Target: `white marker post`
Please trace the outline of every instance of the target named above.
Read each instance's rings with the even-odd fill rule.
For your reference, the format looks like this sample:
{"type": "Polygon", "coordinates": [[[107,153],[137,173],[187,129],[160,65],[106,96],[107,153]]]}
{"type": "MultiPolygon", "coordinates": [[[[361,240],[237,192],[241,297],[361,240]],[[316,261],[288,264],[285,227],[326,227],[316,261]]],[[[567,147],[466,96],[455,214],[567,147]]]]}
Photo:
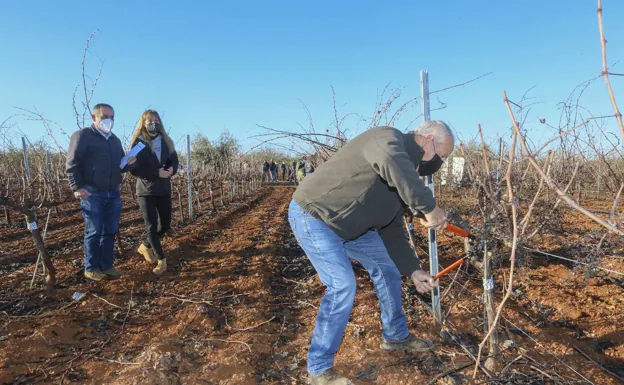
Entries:
{"type": "Polygon", "coordinates": [[[187,135],[187,168],[188,194],[188,199],[189,217],[189,221],[193,221],[193,203],[192,184],[191,161],[191,144],[190,135],[187,135]]]}
{"type": "MultiPolygon", "coordinates": [[[[429,87],[428,71],[420,71],[420,78],[422,102],[423,123],[430,120],[430,110],[429,87]]],[[[437,234],[435,230],[431,229],[428,231],[430,266],[430,274],[433,276],[437,275],[439,271],[437,241],[437,234]]],[[[440,299],[440,293],[439,288],[434,288],[432,291],[432,306],[435,323],[438,325],[442,325],[442,315],[440,299]]],[[[435,197],[434,181],[432,175],[426,177],[426,181],[429,188],[435,197]]]]}

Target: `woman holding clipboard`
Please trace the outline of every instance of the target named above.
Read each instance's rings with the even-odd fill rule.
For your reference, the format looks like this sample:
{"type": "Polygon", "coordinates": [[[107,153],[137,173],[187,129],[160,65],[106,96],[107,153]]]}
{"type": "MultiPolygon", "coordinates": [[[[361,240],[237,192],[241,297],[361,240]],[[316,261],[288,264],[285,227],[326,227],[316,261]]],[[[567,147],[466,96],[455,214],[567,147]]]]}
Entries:
{"type": "Polygon", "coordinates": [[[137,179],[136,189],[140,208],[145,222],[146,232],[146,238],[137,250],[148,262],[158,265],[152,271],[159,276],[168,268],[161,242],[161,238],[170,228],[172,213],[171,184],[170,177],[176,174],[178,167],[178,158],[173,142],[165,130],[159,115],[155,110],[146,110],[141,116],[131,140],[132,148],[140,143],[146,147],[138,153],[136,165],[131,172],[137,179]]]}

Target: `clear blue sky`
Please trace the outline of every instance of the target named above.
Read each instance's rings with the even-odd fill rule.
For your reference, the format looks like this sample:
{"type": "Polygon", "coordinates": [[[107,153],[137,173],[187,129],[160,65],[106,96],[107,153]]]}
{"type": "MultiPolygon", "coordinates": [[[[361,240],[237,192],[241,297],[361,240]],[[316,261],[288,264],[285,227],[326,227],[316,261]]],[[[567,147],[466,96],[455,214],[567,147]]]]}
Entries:
{"type": "MultiPolygon", "coordinates": [[[[18,112],[14,107],[36,108],[46,117],[57,122],[70,133],[76,129],[72,106],[72,92],[81,82],[81,58],[86,38],[97,28],[88,73],[96,75],[99,57],[106,61],[93,102],[108,102],[116,108],[116,134],[127,132],[148,105],[164,113],[164,122],[176,139],[199,131],[214,139],[224,128],[237,135],[248,148],[256,142],[248,137],[260,132],[256,124],[283,129],[296,129],[297,122],[306,125],[306,114],[297,98],[307,104],[318,128],[326,127],[333,119],[331,86],[335,87],[340,113],[354,112],[370,117],[378,92],[388,83],[405,87],[406,98],[419,95],[419,69],[429,69],[432,90],[459,83],[490,71],[494,73],[472,84],[437,95],[449,107],[432,113],[432,118],[448,120],[464,139],[473,136],[480,122],[490,140],[508,132],[509,120],[501,96],[503,89],[515,100],[533,86],[530,96],[542,104],[534,106],[527,124],[537,141],[548,137],[537,122],[538,115],[555,124],[559,115],[558,105],[576,85],[600,73],[601,62],[595,0],[509,1],[492,0],[406,1],[270,0],[262,1],[46,1],[3,1],[0,14],[0,121],[18,112]]],[[[624,59],[624,0],[604,0],[605,23],[610,65],[624,59]]],[[[584,95],[584,105],[597,114],[611,114],[611,108],[602,79],[597,81],[584,95]]],[[[10,120],[34,139],[46,136],[41,124],[18,117],[10,120]]],[[[613,78],[616,93],[624,108],[624,77],[613,78]]],[[[421,110],[417,107],[396,126],[402,128],[421,110]]],[[[624,73],[623,62],[611,70],[624,73]]],[[[347,121],[356,131],[356,118],[347,121]]]]}

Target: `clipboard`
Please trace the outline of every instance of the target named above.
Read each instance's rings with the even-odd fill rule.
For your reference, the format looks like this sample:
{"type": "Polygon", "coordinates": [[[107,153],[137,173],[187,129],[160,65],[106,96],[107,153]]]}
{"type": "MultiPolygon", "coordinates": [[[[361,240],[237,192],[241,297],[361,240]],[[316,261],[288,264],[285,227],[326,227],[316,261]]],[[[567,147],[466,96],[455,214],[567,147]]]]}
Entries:
{"type": "Polygon", "coordinates": [[[121,160],[120,168],[123,169],[128,163],[129,158],[134,157],[141,151],[145,148],[145,144],[141,143],[143,142],[138,142],[121,160]]]}

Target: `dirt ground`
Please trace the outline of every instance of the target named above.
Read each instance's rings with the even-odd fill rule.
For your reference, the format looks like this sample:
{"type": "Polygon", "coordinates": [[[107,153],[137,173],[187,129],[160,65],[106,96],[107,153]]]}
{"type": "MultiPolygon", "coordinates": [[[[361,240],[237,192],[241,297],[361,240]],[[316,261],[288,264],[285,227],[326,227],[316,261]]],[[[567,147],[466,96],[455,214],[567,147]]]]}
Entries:
{"type": "MultiPolygon", "coordinates": [[[[26,230],[16,227],[0,227],[0,384],[60,383],[77,384],[305,384],[307,347],[324,288],[292,235],[286,217],[293,186],[269,186],[244,201],[229,203],[215,213],[202,215],[191,224],[176,223],[171,236],[165,239],[165,250],[171,261],[168,273],[155,278],[149,265],[134,251],[140,242],[143,223],[136,204],[127,200],[122,216],[122,243],[126,250],[116,266],[127,273],[121,280],[92,283],[81,277],[83,222],[75,203],[64,204],[53,217],[46,242],[52,254],[61,284],[51,295],[29,286],[36,254],[26,230]],[[71,299],[76,291],[85,295],[77,301],[71,299]]],[[[518,270],[514,292],[503,313],[500,336],[504,344],[503,361],[513,367],[510,373],[545,384],[553,376],[583,384],[582,376],[596,385],[621,384],[615,375],[624,376],[624,281],[616,275],[601,275],[586,279],[585,272],[563,261],[534,256],[518,270]]],[[[433,354],[415,355],[382,352],[378,300],[365,270],[355,263],[358,290],[355,305],[335,367],[359,384],[456,384],[472,376],[472,359],[483,332],[482,286],[480,273],[469,267],[441,280],[442,306],[456,341],[442,340],[429,312],[419,302],[412,285],[404,284],[404,307],[411,330],[417,335],[435,340],[438,346],[433,354]],[[442,377],[445,372],[462,367],[454,375],[442,377]]],[[[562,237],[537,239],[543,250],[559,255],[572,255],[580,232],[595,232],[595,225],[571,213],[562,224],[562,237]]],[[[441,232],[439,241],[442,266],[449,265],[463,248],[460,238],[441,232]]],[[[623,249],[613,244],[600,262],[603,267],[624,272],[623,249]]],[[[501,275],[496,277],[499,301],[506,278],[501,275]]],[[[476,379],[482,382],[488,379],[480,370],[476,379]]]]}

